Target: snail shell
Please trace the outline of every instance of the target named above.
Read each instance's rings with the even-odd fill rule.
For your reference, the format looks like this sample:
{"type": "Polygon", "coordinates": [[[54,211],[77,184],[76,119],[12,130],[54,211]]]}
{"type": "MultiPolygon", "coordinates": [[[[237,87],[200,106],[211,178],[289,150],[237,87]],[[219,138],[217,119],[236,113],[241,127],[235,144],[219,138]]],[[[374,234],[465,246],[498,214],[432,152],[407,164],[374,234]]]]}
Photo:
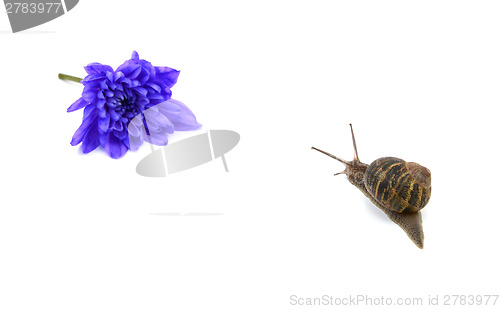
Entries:
{"type": "Polygon", "coordinates": [[[385,157],[376,160],[370,164],[365,173],[364,182],[367,189],[370,194],[385,207],[389,210],[401,213],[411,213],[419,211],[426,206],[429,201],[431,194],[431,175],[428,169],[414,162],[406,162],[402,159],[391,157],[385,157]]]}

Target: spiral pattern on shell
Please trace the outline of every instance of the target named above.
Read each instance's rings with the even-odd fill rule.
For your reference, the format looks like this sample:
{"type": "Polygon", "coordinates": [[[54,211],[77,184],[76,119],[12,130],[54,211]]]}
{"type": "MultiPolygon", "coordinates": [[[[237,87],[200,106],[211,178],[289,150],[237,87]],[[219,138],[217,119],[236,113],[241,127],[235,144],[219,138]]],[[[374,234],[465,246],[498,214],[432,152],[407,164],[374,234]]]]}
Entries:
{"type": "Polygon", "coordinates": [[[405,162],[404,160],[392,157],[385,157],[374,161],[366,170],[364,181],[367,189],[371,195],[385,207],[390,210],[400,213],[411,213],[416,212],[425,207],[429,200],[431,195],[431,175],[428,169],[414,162],[405,162]]]}

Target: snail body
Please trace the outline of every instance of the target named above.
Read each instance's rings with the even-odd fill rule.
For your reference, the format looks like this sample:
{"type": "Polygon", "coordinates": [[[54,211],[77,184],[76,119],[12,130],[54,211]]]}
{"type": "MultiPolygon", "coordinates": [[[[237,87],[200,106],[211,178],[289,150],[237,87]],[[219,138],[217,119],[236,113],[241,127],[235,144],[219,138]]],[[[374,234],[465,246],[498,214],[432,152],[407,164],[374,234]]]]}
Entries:
{"type": "Polygon", "coordinates": [[[392,157],[386,157],[380,158],[374,161],[369,165],[361,162],[358,156],[352,125],[350,125],[354,148],[354,159],[351,161],[346,161],[331,154],[313,147],[312,148],[333,158],[341,162],[346,166],[345,170],[334,175],[342,174],[346,174],[349,182],[355,186],[367,196],[372,202],[372,203],[385,212],[388,217],[402,228],[419,248],[423,248],[423,236],[422,221],[420,211],[428,204],[431,194],[431,173],[428,169],[415,162],[407,162],[401,159],[392,157]]]}

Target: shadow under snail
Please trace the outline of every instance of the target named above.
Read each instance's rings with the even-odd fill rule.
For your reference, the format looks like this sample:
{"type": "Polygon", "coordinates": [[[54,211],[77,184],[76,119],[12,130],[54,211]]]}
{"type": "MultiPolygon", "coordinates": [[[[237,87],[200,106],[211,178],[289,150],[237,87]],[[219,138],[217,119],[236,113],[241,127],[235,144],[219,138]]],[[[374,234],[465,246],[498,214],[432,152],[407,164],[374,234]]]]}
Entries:
{"type": "Polygon", "coordinates": [[[426,206],[429,201],[431,194],[431,175],[430,170],[414,162],[406,162],[402,159],[391,157],[385,157],[377,159],[369,165],[362,163],[359,159],[355,139],[351,123],[350,125],[354,149],[354,159],[351,161],[347,161],[314,147],[311,148],[333,158],[343,163],[346,167],[344,171],[337,173],[334,175],[346,174],[349,182],[355,186],[369,198],[371,202],[383,211],[390,219],[401,227],[418,248],[423,249],[424,235],[422,225],[422,219],[420,210],[426,206]]]}

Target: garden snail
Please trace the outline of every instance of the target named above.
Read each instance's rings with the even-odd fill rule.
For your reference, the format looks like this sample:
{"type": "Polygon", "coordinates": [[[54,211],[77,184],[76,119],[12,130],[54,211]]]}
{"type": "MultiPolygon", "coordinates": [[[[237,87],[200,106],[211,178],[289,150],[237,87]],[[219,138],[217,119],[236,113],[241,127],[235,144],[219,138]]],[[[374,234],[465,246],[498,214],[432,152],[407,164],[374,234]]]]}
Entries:
{"type": "Polygon", "coordinates": [[[424,237],[420,210],[425,207],[429,200],[431,195],[431,174],[428,169],[414,162],[405,162],[404,160],[392,157],[385,157],[377,159],[369,165],[362,163],[359,159],[355,139],[351,123],[350,125],[354,149],[354,159],[351,161],[346,161],[331,154],[313,147],[312,148],[341,162],[346,166],[345,170],[334,175],[342,174],[346,174],[350,183],[357,187],[361,191],[394,222],[400,226],[417,246],[422,249],[424,237]]]}

